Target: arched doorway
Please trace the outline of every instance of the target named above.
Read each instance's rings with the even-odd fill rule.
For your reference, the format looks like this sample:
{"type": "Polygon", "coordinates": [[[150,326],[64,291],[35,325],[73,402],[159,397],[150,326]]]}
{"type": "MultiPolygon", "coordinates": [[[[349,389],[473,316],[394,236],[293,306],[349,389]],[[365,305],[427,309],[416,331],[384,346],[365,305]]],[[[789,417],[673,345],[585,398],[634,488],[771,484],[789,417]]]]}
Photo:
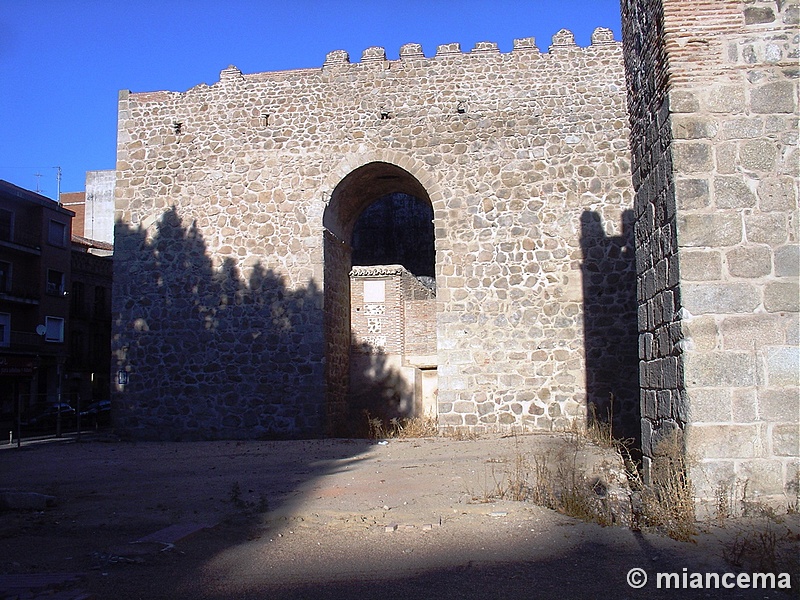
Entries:
{"type": "Polygon", "coordinates": [[[433,207],[428,193],[419,181],[407,171],[391,163],[375,161],[357,168],[344,177],[335,188],[323,215],[324,235],[324,284],[327,390],[329,433],[336,435],[357,435],[366,433],[368,417],[385,419],[411,417],[435,412],[436,329],[433,207]]]}

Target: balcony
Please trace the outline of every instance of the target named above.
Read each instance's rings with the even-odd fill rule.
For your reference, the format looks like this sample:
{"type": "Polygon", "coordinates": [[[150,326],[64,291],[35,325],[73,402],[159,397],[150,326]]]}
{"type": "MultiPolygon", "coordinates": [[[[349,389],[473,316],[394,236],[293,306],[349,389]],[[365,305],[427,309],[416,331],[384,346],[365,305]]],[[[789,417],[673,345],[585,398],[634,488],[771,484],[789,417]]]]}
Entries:
{"type": "Polygon", "coordinates": [[[30,305],[35,306],[40,304],[38,298],[29,296],[23,296],[15,294],[12,292],[0,292],[0,301],[3,301],[13,303],[30,305]]]}
{"type": "Polygon", "coordinates": [[[58,297],[64,297],[67,295],[63,285],[54,284],[48,281],[45,293],[49,296],[58,297]]]}
{"type": "Polygon", "coordinates": [[[8,302],[12,303],[30,305],[34,306],[39,305],[39,297],[38,290],[31,286],[20,285],[15,282],[13,282],[10,290],[0,291],[0,301],[8,302]]]}
{"type": "Polygon", "coordinates": [[[20,231],[15,231],[10,236],[6,231],[6,235],[0,235],[0,247],[25,253],[41,256],[41,241],[39,236],[20,231]]]}
{"type": "Polygon", "coordinates": [[[0,348],[18,352],[32,352],[39,351],[43,346],[43,337],[33,332],[12,331],[10,333],[10,344],[4,346],[0,344],[0,348]]]}

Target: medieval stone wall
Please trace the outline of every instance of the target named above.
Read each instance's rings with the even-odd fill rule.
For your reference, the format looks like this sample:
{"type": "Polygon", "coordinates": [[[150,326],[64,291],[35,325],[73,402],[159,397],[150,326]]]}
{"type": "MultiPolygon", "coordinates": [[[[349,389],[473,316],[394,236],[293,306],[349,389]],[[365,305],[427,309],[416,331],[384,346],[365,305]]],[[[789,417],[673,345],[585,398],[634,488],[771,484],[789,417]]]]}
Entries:
{"type": "MultiPolygon", "coordinates": [[[[436,329],[439,422],[441,426],[561,428],[587,419],[583,265],[595,242],[603,255],[621,244],[608,241],[623,235],[623,213],[632,203],[622,48],[607,30],[596,30],[591,47],[577,48],[569,31],[558,32],[548,53],[539,52],[532,39],[517,40],[511,53],[500,53],[494,43],[482,43],[465,53],[455,44],[443,45],[429,58],[416,43],[401,47],[399,60],[386,60],[383,48],[368,48],[356,64],[342,52],[331,52],[322,68],[246,75],[231,67],[221,72],[220,82],[180,92],[120,93],[116,193],[115,350],[118,369],[129,374],[113,398],[120,429],[136,436],[195,437],[301,435],[320,430],[345,416],[350,334],[350,237],[355,219],[370,202],[389,193],[405,193],[432,205],[435,231],[436,329]],[[592,237],[581,236],[587,218],[595,224],[592,237]]],[[[620,295],[613,293],[593,306],[626,331],[636,315],[620,295]]],[[[613,291],[626,284],[618,272],[608,277],[596,271],[591,292],[613,291]]],[[[637,404],[628,376],[601,391],[637,404]]]]}
{"type": "Polygon", "coordinates": [[[697,498],[709,505],[724,494],[733,507],[762,501],[783,507],[798,500],[798,325],[798,90],[798,10],[797,3],[652,0],[623,2],[623,27],[631,98],[633,177],[637,189],[636,224],[642,371],[643,449],[648,461],[658,459],[658,441],[676,431],[689,459],[697,498]]]}
{"type": "Polygon", "coordinates": [[[182,92],[120,93],[115,199],[114,348],[120,384],[113,400],[119,430],[140,437],[253,437],[353,431],[350,376],[376,375],[399,411],[408,408],[399,365],[370,363],[367,374],[351,362],[353,232],[358,217],[380,197],[412,197],[434,215],[436,305],[411,306],[436,326],[404,327],[404,337],[435,334],[435,365],[423,365],[440,427],[560,429],[596,415],[613,419],[618,433],[640,437],[646,476],[670,441],[690,458],[692,482],[701,501],[729,494],[731,503],[796,501],[798,489],[798,262],[798,5],[793,2],[714,0],[622,0],[624,51],[607,30],[596,30],[589,48],[578,48],[568,30],[557,33],[547,54],[523,38],[505,55],[487,41],[464,53],[457,44],[444,44],[429,58],[416,43],[401,47],[399,60],[387,60],[383,48],[368,48],[356,64],[342,50],[330,53],[321,68],[245,75],[233,66],[222,71],[219,82],[182,92]]]}

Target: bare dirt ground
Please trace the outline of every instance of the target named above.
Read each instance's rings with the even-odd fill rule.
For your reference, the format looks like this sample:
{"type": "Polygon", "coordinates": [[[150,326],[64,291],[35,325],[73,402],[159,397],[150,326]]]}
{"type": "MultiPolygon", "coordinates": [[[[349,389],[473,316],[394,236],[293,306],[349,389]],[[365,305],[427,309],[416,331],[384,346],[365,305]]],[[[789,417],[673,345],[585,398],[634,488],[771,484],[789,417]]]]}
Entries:
{"type": "MultiPolygon", "coordinates": [[[[363,440],[252,442],[130,443],[97,436],[79,442],[52,442],[0,449],[0,489],[53,495],[57,504],[42,510],[7,510],[0,513],[0,598],[192,599],[331,598],[520,598],[798,598],[798,573],[791,573],[793,589],[664,589],[657,586],[657,573],[735,573],[757,569],[747,564],[735,566],[723,559],[743,555],[746,535],[767,547],[770,537],[742,522],[703,526],[691,542],[676,542],[659,533],[582,522],[528,502],[488,501],[516,456],[538,457],[562,447],[565,439],[555,435],[491,436],[465,441],[448,438],[389,440],[385,445],[363,440]],[[634,567],[642,568],[649,578],[641,589],[632,588],[625,579],[634,567]]],[[[798,553],[798,515],[769,521],[769,533],[783,543],[778,552],[798,553]]],[[[586,468],[612,459],[590,449],[586,468]]]]}

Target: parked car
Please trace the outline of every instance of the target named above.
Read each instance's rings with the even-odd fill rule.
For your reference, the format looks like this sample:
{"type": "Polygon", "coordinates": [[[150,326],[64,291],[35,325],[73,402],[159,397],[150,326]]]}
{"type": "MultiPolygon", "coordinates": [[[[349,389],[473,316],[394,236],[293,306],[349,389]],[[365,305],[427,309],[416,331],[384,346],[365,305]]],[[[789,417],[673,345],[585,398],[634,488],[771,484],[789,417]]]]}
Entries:
{"type": "Polygon", "coordinates": [[[89,404],[86,409],[80,412],[81,422],[81,426],[101,426],[110,424],[110,416],[111,404],[110,400],[101,400],[89,404]]]}
{"type": "Polygon", "coordinates": [[[74,426],[76,419],[76,412],[74,408],[65,402],[60,404],[50,404],[38,409],[34,409],[34,412],[21,424],[25,427],[38,430],[53,429],[57,426],[59,411],[61,416],[61,423],[62,427],[74,426]]]}

